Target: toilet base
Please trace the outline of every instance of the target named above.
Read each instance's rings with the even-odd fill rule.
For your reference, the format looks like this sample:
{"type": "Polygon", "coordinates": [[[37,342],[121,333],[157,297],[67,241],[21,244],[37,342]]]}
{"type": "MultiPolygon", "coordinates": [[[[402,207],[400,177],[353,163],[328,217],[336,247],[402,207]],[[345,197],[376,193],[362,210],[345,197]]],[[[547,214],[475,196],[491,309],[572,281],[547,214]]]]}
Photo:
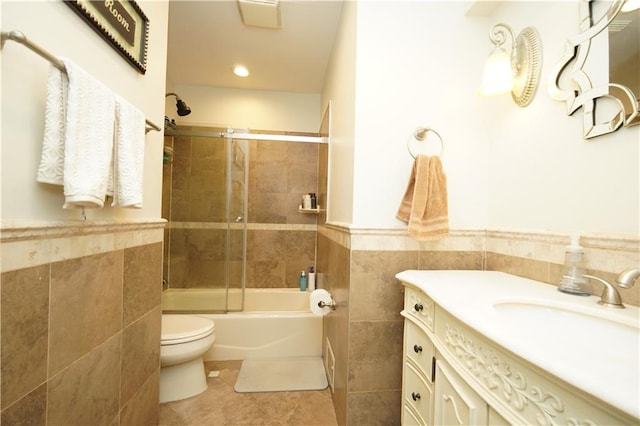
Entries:
{"type": "Polygon", "coordinates": [[[161,367],[160,378],[160,403],[164,403],[188,398],[204,392],[207,388],[206,374],[202,356],[195,359],[184,363],[165,367],[161,367]]]}

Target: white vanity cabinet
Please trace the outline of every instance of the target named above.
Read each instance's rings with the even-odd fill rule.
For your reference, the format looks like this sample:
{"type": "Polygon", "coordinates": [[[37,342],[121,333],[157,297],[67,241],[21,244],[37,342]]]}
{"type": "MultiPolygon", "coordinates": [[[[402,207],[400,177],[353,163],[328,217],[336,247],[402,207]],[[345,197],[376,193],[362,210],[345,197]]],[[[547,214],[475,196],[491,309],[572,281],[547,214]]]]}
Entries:
{"type": "MultiPolygon", "coordinates": [[[[561,379],[544,368],[502,346],[478,331],[481,327],[458,318],[435,290],[433,299],[428,291],[432,288],[437,289],[437,285],[422,287],[411,273],[406,277],[401,273],[396,276],[403,282],[405,294],[404,308],[401,314],[404,318],[403,378],[402,383],[402,425],[611,425],[640,424],[637,418],[561,379]]],[[[465,300],[458,291],[451,291],[455,303],[483,304],[482,297],[467,294],[465,300]]],[[[487,325],[494,319],[476,310],[470,317],[487,325]]],[[[440,274],[428,275],[429,280],[440,278],[440,274]]],[[[419,271],[424,273],[445,271],[419,271]]],[[[584,371],[586,376],[594,371],[584,371]]],[[[446,280],[440,285],[447,286],[446,280]]],[[[474,283],[476,287],[483,283],[474,283]]]]}

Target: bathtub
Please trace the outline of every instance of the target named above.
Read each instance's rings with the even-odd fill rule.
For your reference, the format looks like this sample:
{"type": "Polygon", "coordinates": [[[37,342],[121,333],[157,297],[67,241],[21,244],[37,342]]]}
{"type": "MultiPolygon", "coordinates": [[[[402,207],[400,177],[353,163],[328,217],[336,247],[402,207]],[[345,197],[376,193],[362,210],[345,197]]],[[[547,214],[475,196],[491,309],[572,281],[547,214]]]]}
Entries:
{"type": "MultiPolygon", "coordinates": [[[[223,290],[191,289],[168,289],[162,293],[162,304],[163,312],[181,312],[212,319],[215,323],[216,340],[212,348],[204,356],[205,361],[237,360],[282,357],[303,357],[322,356],[322,317],[312,314],[309,308],[309,292],[302,292],[297,289],[283,288],[271,289],[245,289],[245,309],[239,312],[217,313],[201,313],[213,306],[222,306],[225,295],[223,290]]],[[[240,306],[241,294],[239,290],[231,289],[229,294],[230,306],[240,306]]]]}

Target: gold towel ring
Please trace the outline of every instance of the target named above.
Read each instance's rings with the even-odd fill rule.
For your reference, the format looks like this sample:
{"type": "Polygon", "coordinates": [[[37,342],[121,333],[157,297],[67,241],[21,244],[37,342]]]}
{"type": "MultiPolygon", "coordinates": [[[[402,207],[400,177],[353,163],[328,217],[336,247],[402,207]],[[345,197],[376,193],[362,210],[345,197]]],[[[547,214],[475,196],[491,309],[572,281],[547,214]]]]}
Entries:
{"type": "Polygon", "coordinates": [[[407,140],[407,148],[411,156],[415,159],[416,155],[412,149],[412,144],[415,144],[417,142],[424,142],[427,138],[427,134],[430,132],[434,133],[437,136],[440,143],[440,151],[438,155],[441,156],[443,155],[444,147],[443,139],[437,131],[428,127],[418,127],[407,140]]]}

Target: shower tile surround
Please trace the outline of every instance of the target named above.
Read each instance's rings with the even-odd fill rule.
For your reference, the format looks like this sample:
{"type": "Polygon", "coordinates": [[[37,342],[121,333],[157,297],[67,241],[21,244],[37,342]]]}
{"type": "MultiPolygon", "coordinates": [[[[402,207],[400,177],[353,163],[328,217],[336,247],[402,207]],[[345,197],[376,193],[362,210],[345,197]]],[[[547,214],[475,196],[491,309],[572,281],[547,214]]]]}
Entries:
{"type": "Polygon", "coordinates": [[[82,425],[131,425],[158,423],[160,315],[163,221],[115,222],[3,223],[1,236],[2,250],[2,274],[0,282],[1,343],[0,348],[1,392],[0,396],[1,424],[82,425]]]}
{"type": "MultiPolygon", "coordinates": [[[[486,230],[453,230],[447,239],[419,243],[407,237],[405,230],[357,229],[328,224],[318,226],[318,270],[325,289],[330,291],[337,304],[337,309],[323,320],[323,346],[329,340],[336,359],[334,405],[339,425],[387,425],[400,423],[402,328],[403,289],[394,274],[406,269],[449,269],[498,270],[556,285],[561,273],[565,246],[569,244],[571,237],[547,233],[486,230]]],[[[588,235],[581,237],[580,244],[584,247],[588,272],[613,282],[618,272],[640,263],[640,242],[637,237],[588,235]]],[[[619,290],[625,304],[639,306],[640,287],[619,290]]],[[[600,294],[600,286],[594,284],[594,294],[600,294]]]]}
{"type": "MultiPolygon", "coordinates": [[[[296,288],[300,272],[315,264],[316,226],[318,216],[299,213],[298,208],[302,193],[317,192],[322,203],[318,182],[318,159],[322,144],[278,141],[249,140],[249,151],[246,286],[250,288],[283,287],[296,288]]],[[[166,239],[164,275],[170,288],[207,288],[225,286],[220,279],[225,269],[226,214],[225,209],[225,168],[226,149],[225,139],[190,136],[165,136],[165,145],[173,148],[173,159],[164,165],[163,216],[170,221],[164,234],[166,239]]],[[[239,284],[242,270],[242,232],[239,225],[232,224],[232,244],[230,268],[236,279],[232,281],[239,284]]],[[[318,136],[317,134],[250,130],[254,133],[262,133],[307,136],[318,136]]],[[[223,128],[179,127],[179,130],[192,130],[215,132],[227,131],[223,128]]],[[[232,199],[233,205],[241,205],[242,199],[232,199]]]]}

